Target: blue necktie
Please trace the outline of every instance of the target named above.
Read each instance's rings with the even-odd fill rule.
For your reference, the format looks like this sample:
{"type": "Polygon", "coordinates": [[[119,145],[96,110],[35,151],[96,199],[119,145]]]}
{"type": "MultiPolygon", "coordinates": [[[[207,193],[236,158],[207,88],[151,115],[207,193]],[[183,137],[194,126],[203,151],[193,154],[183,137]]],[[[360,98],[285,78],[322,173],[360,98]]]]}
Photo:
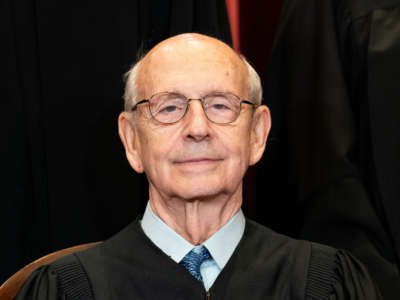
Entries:
{"type": "Polygon", "coordinates": [[[208,260],[212,259],[210,254],[206,247],[202,246],[198,248],[193,248],[180,262],[179,264],[185,267],[189,272],[191,274],[198,280],[202,282],[203,282],[202,277],[200,272],[200,268],[201,264],[207,260],[208,260]]]}

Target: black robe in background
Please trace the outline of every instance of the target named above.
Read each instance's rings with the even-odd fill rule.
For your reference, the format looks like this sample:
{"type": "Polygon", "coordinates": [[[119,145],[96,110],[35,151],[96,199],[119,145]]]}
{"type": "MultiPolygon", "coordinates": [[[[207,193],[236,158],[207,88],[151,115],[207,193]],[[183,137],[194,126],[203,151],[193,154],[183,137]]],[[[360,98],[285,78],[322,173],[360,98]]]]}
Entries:
{"type": "Polygon", "coordinates": [[[284,170],[288,176],[288,190],[295,191],[292,200],[305,210],[301,237],[349,250],[364,263],[378,283],[385,299],[400,299],[399,257],[400,251],[400,42],[400,0],[288,0],[284,6],[273,49],[265,94],[266,104],[270,106],[273,120],[272,139],[278,144],[279,154],[277,161],[284,165],[284,170]]]}
{"type": "Polygon", "coordinates": [[[143,232],[138,221],[134,222],[121,232],[103,243],[88,250],[62,258],[48,266],[41,267],[32,274],[20,291],[15,300],[54,300],[58,299],[77,300],[123,300],[130,299],[151,300],[156,299],[193,300],[197,299],[262,300],[270,299],[300,300],[304,299],[315,300],[370,300],[381,299],[373,282],[363,266],[350,256],[342,251],[305,241],[297,241],[278,234],[254,222],[247,220],[244,235],[227,264],[217,278],[207,294],[202,283],[197,280],[184,268],[175,262],[152,243],[143,232]]]}
{"type": "Polygon", "coordinates": [[[147,200],[148,184],[144,176],[137,175],[129,166],[117,130],[117,116],[123,109],[123,75],[136,60],[137,51],[149,49],[161,40],[183,32],[197,32],[214,36],[230,44],[231,40],[225,0],[124,0],[106,1],[2,0],[0,4],[0,82],[1,104],[0,115],[2,134],[0,162],[0,225],[2,236],[0,251],[0,283],[31,261],[50,252],[78,244],[106,239],[126,226],[137,215],[143,212],[147,200]]]}

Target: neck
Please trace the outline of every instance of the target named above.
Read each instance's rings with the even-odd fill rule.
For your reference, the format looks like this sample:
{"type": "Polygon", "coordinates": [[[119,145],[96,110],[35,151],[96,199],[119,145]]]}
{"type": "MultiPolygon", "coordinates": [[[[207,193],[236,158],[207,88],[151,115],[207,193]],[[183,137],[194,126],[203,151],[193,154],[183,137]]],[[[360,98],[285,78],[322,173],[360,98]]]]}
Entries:
{"type": "Polygon", "coordinates": [[[241,185],[234,194],[229,196],[223,195],[217,197],[196,199],[187,200],[173,197],[167,198],[160,195],[150,188],[150,204],[154,213],[175,231],[193,245],[198,245],[203,243],[230,220],[240,209],[242,202],[242,188],[241,185]]]}

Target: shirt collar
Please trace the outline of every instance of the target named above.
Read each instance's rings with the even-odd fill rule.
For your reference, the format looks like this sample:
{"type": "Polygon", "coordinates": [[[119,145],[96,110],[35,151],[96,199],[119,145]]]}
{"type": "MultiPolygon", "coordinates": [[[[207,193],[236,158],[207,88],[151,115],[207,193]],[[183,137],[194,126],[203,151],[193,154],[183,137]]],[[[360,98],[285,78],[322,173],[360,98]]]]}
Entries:
{"type": "Polygon", "coordinates": [[[241,209],[227,222],[227,223],[202,244],[209,250],[211,255],[221,269],[224,267],[232,255],[243,235],[245,227],[245,218],[241,209]]]}
{"type": "MultiPolygon", "coordinates": [[[[179,263],[187,253],[191,251],[195,246],[188,242],[165,223],[157,216],[156,216],[152,210],[149,202],[148,201],[145,212],[141,221],[141,225],[144,232],[150,239],[153,243],[176,262],[179,263]]],[[[203,244],[209,251],[214,260],[221,269],[225,266],[237,246],[243,235],[245,226],[245,218],[241,209],[228,222],[207,240],[203,244]]]]}

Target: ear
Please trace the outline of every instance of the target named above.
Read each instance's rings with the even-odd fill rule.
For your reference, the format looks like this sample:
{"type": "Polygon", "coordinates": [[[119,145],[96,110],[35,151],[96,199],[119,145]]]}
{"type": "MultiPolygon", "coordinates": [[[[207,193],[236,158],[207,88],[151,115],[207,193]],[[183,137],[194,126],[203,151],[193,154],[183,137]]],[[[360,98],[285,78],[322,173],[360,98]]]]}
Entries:
{"type": "Polygon", "coordinates": [[[250,156],[249,165],[253,165],[257,163],[261,158],[264,152],[268,135],[270,130],[271,124],[270,112],[267,106],[261,104],[256,110],[253,115],[252,126],[250,136],[250,156]]]}
{"type": "Polygon", "coordinates": [[[126,155],[129,162],[133,169],[138,173],[143,173],[143,166],[140,154],[139,143],[136,127],[133,123],[132,114],[126,112],[122,112],[119,116],[118,121],[118,127],[119,135],[124,146],[126,155]]]}

